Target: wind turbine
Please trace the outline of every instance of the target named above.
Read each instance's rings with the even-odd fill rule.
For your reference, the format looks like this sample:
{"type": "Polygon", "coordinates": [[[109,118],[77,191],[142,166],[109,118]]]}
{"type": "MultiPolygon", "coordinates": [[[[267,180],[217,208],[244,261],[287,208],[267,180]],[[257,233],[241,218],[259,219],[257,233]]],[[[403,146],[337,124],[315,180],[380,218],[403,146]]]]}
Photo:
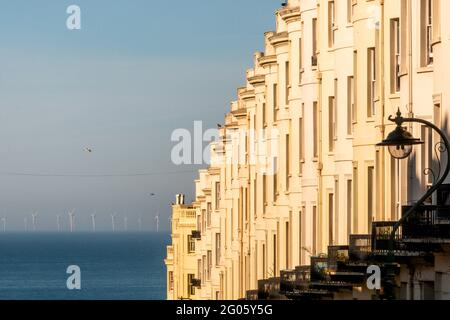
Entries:
{"type": "Polygon", "coordinates": [[[115,221],[116,213],[112,214],[111,214],[112,230],[114,233],[115,231],[115,221]]]}
{"type": "Polygon", "coordinates": [[[156,217],[155,215],[156,225],[156,232],[159,232],[159,213],[157,213],[156,217]]]}
{"type": "Polygon", "coordinates": [[[6,217],[2,217],[1,220],[3,224],[3,232],[6,233],[6,217]]]}
{"type": "Polygon", "coordinates": [[[28,218],[26,217],[24,217],[24,228],[27,233],[28,230],[28,218]]]}
{"type": "Polygon", "coordinates": [[[61,227],[60,220],[61,216],[59,215],[60,214],[56,215],[57,231],[59,232],[61,231],[61,227]]]}
{"type": "Polygon", "coordinates": [[[138,230],[141,231],[142,231],[142,220],[141,216],[139,216],[138,221],[138,230]]]}
{"type": "Polygon", "coordinates": [[[127,232],[128,230],[128,217],[126,216],[124,216],[124,231],[127,232]]]}
{"type": "Polygon", "coordinates": [[[37,220],[38,212],[36,211],[35,210],[32,214],[32,219],[33,231],[36,231],[37,220]]]}
{"type": "Polygon", "coordinates": [[[74,226],[74,221],[75,217],[74,210],[73,210],[68,213],[70,221],[70,231],[71,233],[74,232],[75,224],[74,226]]]}
{"type": "Polygon", "coordinates": [[[92,215],[91,213],[92,225],[92,231],[95,232],[96,232],[96,215],[95,211],[92,215]]]}

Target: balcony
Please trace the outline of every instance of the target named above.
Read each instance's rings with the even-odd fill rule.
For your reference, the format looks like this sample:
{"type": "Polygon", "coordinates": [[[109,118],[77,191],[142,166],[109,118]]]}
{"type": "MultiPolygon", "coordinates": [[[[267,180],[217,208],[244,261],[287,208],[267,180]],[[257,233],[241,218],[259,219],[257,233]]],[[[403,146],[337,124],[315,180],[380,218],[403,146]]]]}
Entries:
{"type": "Polygon", "coordinates": [[[329,246],[328,249],[328,269],[336,271],[343,268],[348,262],[349,260],[349,246],[329,246]]]}
{"type": "MultiPolygon", "coordinates": [[[[450,243],[450,206],[421,206],[403,223],[402,230],[403,241],[409,242],[413,242],[446,243],[450,243]]],[[[402,213],[405,214],[411,207],[405,205],[402,209],[402,213]]]]}
{"type": "Polygon", "coordinates": [[[328,271],[328,258],[325,256],[320,256],[318,257],[311,257],[311,266],[310,273],[311,281],[314,282],[328,281],[329,280],[328,271]]]}
{"type": "Polygon", "coordinates": [[[309,286],[310,278],[310,266],[299,266],[292,270],[285,270],[280,272],[280,294],[287,294],[307,290],[309,286]]]}
{"type": "MultiPolygon", "coordinates": [[[[383,221],[379,222],[372,222],[372,250],[375,255],[387,255],[389,250],[389,246],[390,236],[394,227],[396,223],[395,221],[383,221]]],[[[393,250],[398,253],[404,250],[401,243],[401,229],[397,233],[394,242],[393,250]]]]}
{"type": "Polygon", "coordinates": [[[372,240],[371,235],[350,235],[349,240],[349,260],[354,263],[359,263],[366,260],[370,257],[372,249],[372,244],[371,246],[372,240]]]}
{"type": "Polygon", "coordinates": [[[200,240],[201,238],[201,231],[195,230],[193,231],[192,231],[191,235],[193,240],[194,239],[200,240]]]}
{"type": "Polygon", "coordinates": [[[280,293],[280,278],[276,277],[271,278],[258,281],[258,300],[268,300],[279,299],[282,297],[280,293]]]}
{"type": "Polygon", "coordinates": [[[201,280],[199,279],[194,278],[192,279],[191,280],[191,285],[194,287],[200,288],[201,286],[201,280]]]}

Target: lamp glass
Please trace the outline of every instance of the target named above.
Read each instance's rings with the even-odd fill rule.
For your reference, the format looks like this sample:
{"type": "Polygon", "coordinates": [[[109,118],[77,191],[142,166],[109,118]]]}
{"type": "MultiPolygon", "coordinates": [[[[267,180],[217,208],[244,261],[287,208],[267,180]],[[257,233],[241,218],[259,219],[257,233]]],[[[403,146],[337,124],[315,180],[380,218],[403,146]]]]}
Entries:
{"type": "Polygon", "coordinates": [[[404,159],[408,157],[412,153],[413,147],[412,145],[393,145],[388,147],[389,152],[391,155],[393,157],[397,159],[404,159]]]}

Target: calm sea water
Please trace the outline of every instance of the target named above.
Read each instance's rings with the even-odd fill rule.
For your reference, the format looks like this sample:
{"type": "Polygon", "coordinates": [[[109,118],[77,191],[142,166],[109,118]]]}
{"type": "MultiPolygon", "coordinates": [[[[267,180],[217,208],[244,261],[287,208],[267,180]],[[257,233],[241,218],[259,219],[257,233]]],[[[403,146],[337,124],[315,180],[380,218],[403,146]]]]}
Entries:
{"type": "Polygon", "coordinates": [[[109,300],[113,299],[128,300],[158,300],[166,298],[166,279],[164,261],[166,246],[170,240],[170,236],[166,234],[137,233],[133,234],[95,234],[81,233],[77,234],[24,233],[20,234],[6,234],[0,235],[0,300],[52,300],[56,299],[69,300],[77,299],[86,300],[109,300]],[[69,265],[78,265],[81,269],[81,290],[67,290],[66,281],[69,276],[66,271],[69,265]]]}

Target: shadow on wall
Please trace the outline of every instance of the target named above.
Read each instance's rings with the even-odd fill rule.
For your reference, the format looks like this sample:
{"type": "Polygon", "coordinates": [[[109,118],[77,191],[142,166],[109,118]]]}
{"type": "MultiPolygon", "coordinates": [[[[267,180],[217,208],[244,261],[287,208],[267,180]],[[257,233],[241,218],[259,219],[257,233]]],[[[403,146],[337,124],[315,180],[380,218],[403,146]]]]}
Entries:
{"type": "MultiPolygon", "coordinates": [[[[440,138],[434,130],[432,130],[432,134],[433,140],[431,145],[432,159],[431,166],[425,167],[422,163],[424,156],[418,161],[418,155],[422,153],[418,148],[423,148],[422,151],[429,152],[425,149],[427,144],[417,146],[413,147],[416,148],[412,154],[408,159],[408,184],[409,188],[408,193],[408,205],[411,205],[419,200],[422,195],[427,191],[427,189],[438,181],[444,172],[448,162],[450,159],[447,159],[447,154],[443,144],[440,138]],[[428,180],[428,185],[423,184],[428,180]],[[420,170],[416,170],[418,165],[420,170]],[[420,176],[416,174],[420,171],[420,176]]],[[[442,122],[440,129],[444,132],[446,136],[450,139],[450,135],[448,129],[449,119],[447,115],[446,115],[442,122]]],[[[426,201],[426,204],[432,204],[435,200],[435,195],[426,201]]],[[[429,137],[425,135],[425,140],[424,142],[429,143],[429,137]]],[[[450,183],[448,176],[444,182],[445,183],[450,183]]]]}

